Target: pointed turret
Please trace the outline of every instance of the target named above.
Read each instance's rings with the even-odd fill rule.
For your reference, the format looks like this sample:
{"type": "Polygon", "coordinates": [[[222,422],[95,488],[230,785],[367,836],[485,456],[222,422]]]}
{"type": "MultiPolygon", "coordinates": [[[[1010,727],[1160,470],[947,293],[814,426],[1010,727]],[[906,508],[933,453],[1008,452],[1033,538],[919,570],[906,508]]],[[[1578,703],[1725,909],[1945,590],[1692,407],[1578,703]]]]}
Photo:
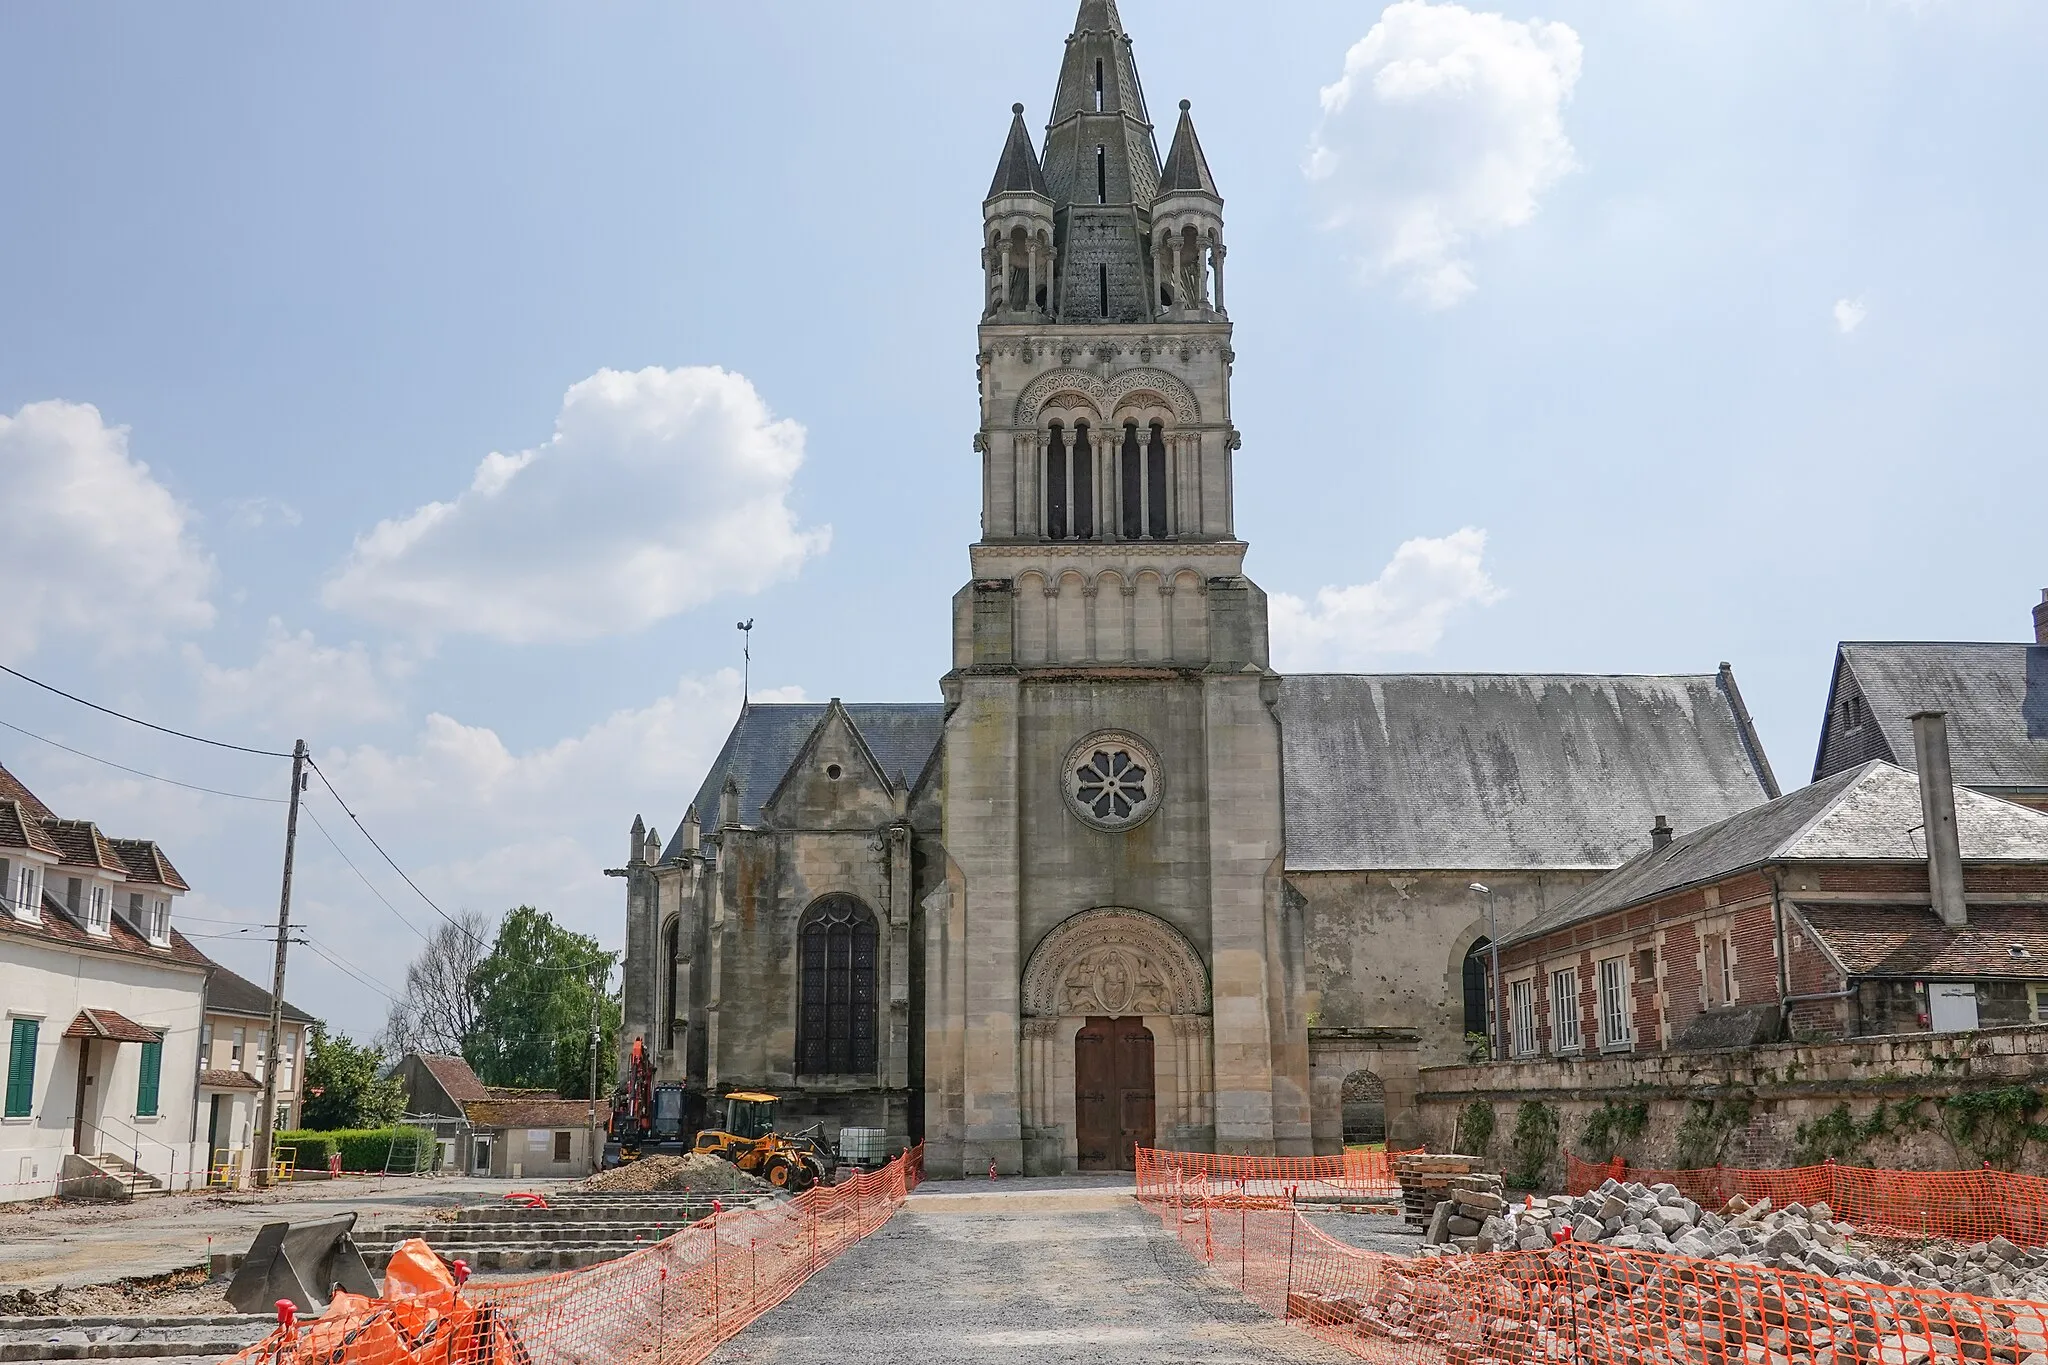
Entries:
{"type": "Polygon", "coordinates": [[[1024,118],[1024,104],[1013,104],[1013,121],[987,199],[994,200],[1009,193],[1020,192],[1050,197],[1037,153],[1024,118]]]}
{"type": "Polygon", "coordinates": [[[631,846],[628,862],[629,866],[641,864],[645,859],[646,827],[643,817],[636,815],[630,831],[630,842],[631,846]]]}
{"type": "Polygon", "coordinates": [[[984,208],[983,259],[987,289],[984,318],[1002,321],[1043,318],[1050,294],[1053,271],[1054,206],[1023,115],[1024,105],[1014,104],[1012,124],[984,208]]]}
{"type": "Polygon", "coordinates": [[[1190,192],[1204,194],[1221,202],[1221,198],[1211,173],[1193,124],[1190,101],[1182,100],[1179,105],[1180,115],[1173,141],[1161,170],[1159,192],[1162,199],[1178,192],[1190,192]]]}
{"type": "Polygon", "coordinates": [[[1223,204],[1194,127],[1189,100],[1181,100],[1178,126],[1161,174],[1158,196],[1151,207],[1152,252],[1159,283],[1158,314],[1163,318],[1188,319],[1226,316],[1223,300],[1223,204]]]}

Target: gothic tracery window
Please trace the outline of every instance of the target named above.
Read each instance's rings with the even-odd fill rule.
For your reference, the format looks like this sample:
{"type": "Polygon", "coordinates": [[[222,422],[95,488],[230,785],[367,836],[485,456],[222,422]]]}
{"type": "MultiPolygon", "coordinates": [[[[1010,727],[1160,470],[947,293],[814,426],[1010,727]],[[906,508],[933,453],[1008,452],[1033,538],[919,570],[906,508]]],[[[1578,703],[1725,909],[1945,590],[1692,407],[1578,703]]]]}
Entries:
{"type": "Polygon", "coordinates": [[[797,1071],[801,1074],[870,1074],[877,1069],[876,991],[878,931],[873,914],[853,896],[833,895],[821,899],[805,913],[798,935],[800,998],[797,1038],[797,1071]]]}

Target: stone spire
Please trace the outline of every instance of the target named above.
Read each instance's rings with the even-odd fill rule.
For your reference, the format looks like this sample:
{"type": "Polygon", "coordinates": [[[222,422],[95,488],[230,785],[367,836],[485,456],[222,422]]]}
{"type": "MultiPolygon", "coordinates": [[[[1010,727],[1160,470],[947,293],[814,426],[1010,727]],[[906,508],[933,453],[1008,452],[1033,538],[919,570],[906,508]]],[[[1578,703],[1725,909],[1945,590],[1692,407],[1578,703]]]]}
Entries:
{"type": "Polygon", "coordinates": [[[1181,100],[1180,115],[1175,134],[1160,175],[1159,197],[1184,192],[1206,195],[1222,201],[1194,128],[1189,100],[1181,100]]]}
{"type": "Polygon", "coordinates": [[[1050,196],[1037,153],[1024,120],[1024,105],[1013,104],[1013,121],[987,197],[990,201],[1013,192],[1050,196]]]}
{"type": "Polygon", "coordinates": [[[1146,215],[1158,191],[1159,175],[1157,152],[1129,37],[1125,34],[1113,0],[1082,0],[1066,49],[1047,130],[1044,175],[1055,209],[1057,250],[1061,264],[1059,296],[1052,311],[1061,323],[1142,322],[1151,317],[1146,215]]]}

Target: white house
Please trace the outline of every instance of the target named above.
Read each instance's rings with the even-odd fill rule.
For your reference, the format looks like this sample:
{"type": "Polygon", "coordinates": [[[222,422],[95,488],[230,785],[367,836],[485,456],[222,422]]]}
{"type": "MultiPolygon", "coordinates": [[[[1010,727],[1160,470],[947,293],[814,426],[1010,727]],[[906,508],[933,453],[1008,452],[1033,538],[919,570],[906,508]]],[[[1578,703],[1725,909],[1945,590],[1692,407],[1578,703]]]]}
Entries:
{"type": "Polygon", "coordinates": [[[0,1106],[0,1200],[50,1197],[64,1181],[81,1191],[109,1181],[130,1188],[185,1188],[204,1183],[206,1150],[196,1119],[201,1036],[209,960],[172,926],[173,904],[189,887],[157,846],[148,841],[109,839],[88,821],[61,819],[0,766],[0,1031],[4,1031],[4,1106],[0,1106]]]}

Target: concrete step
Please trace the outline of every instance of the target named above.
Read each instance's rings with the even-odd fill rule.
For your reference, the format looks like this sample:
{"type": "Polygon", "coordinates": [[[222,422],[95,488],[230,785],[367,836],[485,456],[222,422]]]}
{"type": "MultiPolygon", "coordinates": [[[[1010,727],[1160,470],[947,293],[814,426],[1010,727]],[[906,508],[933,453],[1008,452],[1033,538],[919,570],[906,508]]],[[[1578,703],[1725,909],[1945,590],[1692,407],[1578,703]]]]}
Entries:
{"type": "Polygon", "coordinates": [[[276,1324],[273,1315],[180,1316],[71,1317],[0,1317],[0,1362],[90,1360],[176,1360],[188,1365],[198,1359],[218,1359],[236,1353],[266,1337],[276,1324]]]}
{"type": "Polygon", "coordinates": [[[661,1240],[690,1225],[684,1220],[673,1220],[665,1222],[627,1223],[566,1223],[527,1225],[512,1223],[489,1225],[430,1224],[389,1224],[361,1230],[351,1235],[359,1246],[368,1242],[389,1243],[412,1237],[423,1238],[438,1247],[487,1244],[515,1244],[562,1241],[604,1241],[661,1240]]]}
{"type": "MultiPolygon", "coordinates": [[[[484,1247],[462,1248],[452,1254],[451,1259],[461,1259],[474,1271],[497,1272],[569,1270],[619,1259],[652,1244],[633,1243],[571,1247],[484,1247]]],[[[363,1248],[362,1253],[366,1264],[373,1274],[381,1275],[390,1261],[392,1250],[363,1248]]]]}
{"type": "MultiPolygon", "coordinates": [[[[645,1201],[601,1205],[552,1203],[546,1208],[532,1208],[515,1205],[476,1206],[459,1210],[455,1219],[456,1224],[490,1224],[519,1222],[656,1221],[694,1221],[711,1213],[711,1199],[693,1197],[687,1200],[645,1201]]],[[[737,1197],[720,1201],[724,1208],[744,1207],[773,1200],[769,1198],[737,1197]]]]}

